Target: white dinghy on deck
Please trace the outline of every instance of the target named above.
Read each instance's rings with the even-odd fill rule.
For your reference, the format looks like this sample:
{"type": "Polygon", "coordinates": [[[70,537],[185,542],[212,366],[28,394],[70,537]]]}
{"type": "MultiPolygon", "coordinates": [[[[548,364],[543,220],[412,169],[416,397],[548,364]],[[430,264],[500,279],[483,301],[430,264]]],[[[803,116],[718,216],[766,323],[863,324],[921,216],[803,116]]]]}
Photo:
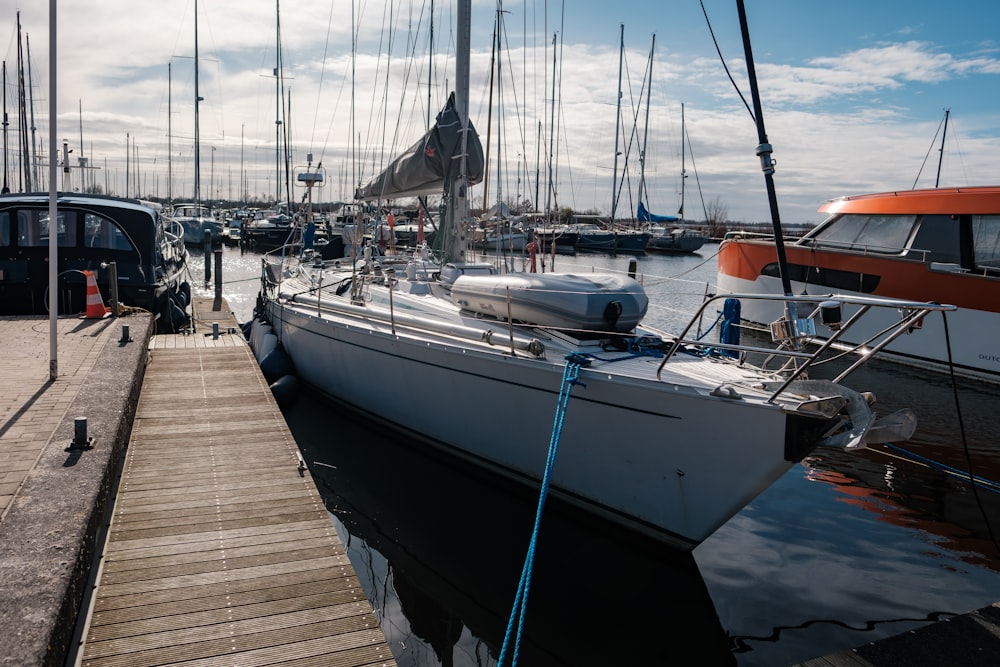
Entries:
{"type": "Polygon", "coordinates": [[[525,273],[515,274],[475,276],[465,275],[457,277],[451,288],[452,300],[461,307],[480,315],[556,328],[593,331],[627,332],[635,328],[646,314],[649,299],[640,285],[630,277],[613,274],[548,274],[525,273]]]}

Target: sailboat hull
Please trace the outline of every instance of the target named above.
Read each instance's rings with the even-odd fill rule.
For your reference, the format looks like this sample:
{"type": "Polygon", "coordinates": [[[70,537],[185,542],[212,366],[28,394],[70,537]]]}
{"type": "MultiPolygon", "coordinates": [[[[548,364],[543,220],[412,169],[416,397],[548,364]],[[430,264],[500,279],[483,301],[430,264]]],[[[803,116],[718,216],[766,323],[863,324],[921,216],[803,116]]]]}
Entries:
{"type": "MultiPolygon", "coordinates": [[[[613,376],[604,368],[584,369],[571,394],[552,477],[552,493],[587,510],[689,550],[701,542],[792,466],[784,450],[789,417],[777,405],[763,406],[711,396],[710,389],[698,390],[654,379],[656,358],[622,360],[613,376]],[[626,364],[636,364],[631,374],[626,364]]],[[[509,355],[501,349],[487,349],[445,336],[428,336],[367,318],[364,306],[283,302],[266,301],[265,315],[303,380],[325,394],[372,417],[419,436],[421,444],[438,447],[536,487],[543,476],[564,367],[560,354],[544,359],[509,355]]],[[[498,347],[506,336],[497,333],[498,347]]]]}

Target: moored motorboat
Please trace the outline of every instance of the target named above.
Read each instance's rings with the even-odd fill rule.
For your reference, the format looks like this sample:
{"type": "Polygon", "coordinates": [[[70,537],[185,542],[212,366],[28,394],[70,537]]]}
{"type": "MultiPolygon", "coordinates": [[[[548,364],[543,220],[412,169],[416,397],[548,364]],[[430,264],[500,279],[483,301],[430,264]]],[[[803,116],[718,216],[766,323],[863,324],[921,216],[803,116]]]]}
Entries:
{"type": "Polygon", "coordinates": [[[535,227],[533,231],[542,252],[547,253],[567,255],[576,255],[577,233],[571,230],[565,225],[557,225],[550,227],[535,227]]]}
{"type": "Polygon", "coordinates": [[[207,234],[212,245],[217,245],[222,242],[224,226],[222,222],[215,217],[209,207],[201,204],[187,203],[174,205],[172,211],[168,214],[170,218],[180,225],[184,233],[183,238],[185,243],[189,245],[203,245],[207,234]]]}
{"type": "MultiPolygon", "coordinates": [[[[85,310],[87,299],[85,271],[91,272],[102,295],[110,300],[113,276],[117,277],[114,287],[120,304],[150,311],[159,317],[160,330],[173,330],[183,319],[190,293],[185,278],[188,269],[182,231],[176,223],[160,215],[157,209],[138,200],[92,195],[65,193],[57,197],[58,225],[58,314],[75,314],[85,310]]],[[[50,229],[48,193],[33,194],[9,194],[0,196],[0,315],[42,315],[49,312],[48,248],[50,229]]]]}
{"type": "Polygon", "coordinates": [[[568,232],[576,235],[576,242],[575,247],[577,252],[601,252],[614,253],[616,245],[614,232],[593,222],[574,221],[566,226],[568,232]]]}
{"type": "Polygon", "coordinates": [[[250,247],[261,252],[277,249],[290,242],[294,226],[294,221],[292,217],[283,213],[279,213],[267,217],[251,220],[243,226],[244,242],[250,247]]]}
{"type": "Polygon", "coordinates": [[[474,242],[477,249],[496,252],[509,251],[522,252],[531,238],[530,233],[507,221],[491,224],[489,228],[484,230],[481,239],[474,242]]]}
{"type": "MultiPolygon", "coordinates": [[[[828,200],[819,210],[829,214],[826,220],[793,242],[786,244],[789,277],[794,294],[821,295],[831,292],[954,304],[959,310],[944,317],[929,317],[918,323],[921,334],[899,337],[884,348],[884,358],[938,370],[953,369],[960,374],[1000,382],[1000,357],[995,334],[1000,328],[1000,186],[896,191],[828,200]]],[[[718,285],[721,292],[780,294],[782,290],[773,237],[731,232],[720,246],[718,285]]],[[[766,325],[781,316],[781,306],[754,301],[743,305],[742,318],[748,322],[766,325]]],[[[886,326],[889,320],[874,318],[841,340],[857,343],[868,341],[886,326]]],[[[816,334],[825,339],[832,331],[822,325],[816,334]]]]}
{"type": "Polygon", "coordinates": [[[673,226],[667,227],[658,225],[650,235],[647,246],[647,250],[655,252],[678,253],[694,253],[701,249],[703,245],[709,241],[709,237],[702,232],[684,227],[673,226]]]}
{"type": "Polygon", "coordinates": [[[615,252],[636,254],[640,254],[644,253],[649,243],[651,236],[650,232],[633,228],[614,228],[615,242],[615,252]]]}

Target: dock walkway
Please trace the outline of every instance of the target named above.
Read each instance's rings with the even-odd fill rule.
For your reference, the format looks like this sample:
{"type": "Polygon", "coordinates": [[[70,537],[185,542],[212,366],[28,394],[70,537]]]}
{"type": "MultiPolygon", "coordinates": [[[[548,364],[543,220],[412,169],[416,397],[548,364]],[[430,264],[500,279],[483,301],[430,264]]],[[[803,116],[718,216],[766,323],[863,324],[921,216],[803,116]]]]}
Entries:
{"type": "Polygon", "coordinates": [[[48,317],[0,317],[0,334],[9,345],[0,363],[4,386],[0,394],[0,663],[15,665],[134,665],[184,661],[192,665],[269,664],[394,665],[394,660],[307,469],[300,470],[297,446],[227,305],[195,298],[196,333],[154,336],[155,321],[145,312],[99,319],[59,316],[52,338],[48,317]],[[87,418],[86,441],[78,443],[78,417],[87,418]]]}
{"type": "Polygon", "coordinates": [[[154,336],[90,614],[78,663],[86,666],[155,664],[194,661],[200,664],[299,664],[356,665],[395,664],[382,632],[308,471],[301,467],[297,446],[242,334],[224,331],[223,335],[154,336]]]}

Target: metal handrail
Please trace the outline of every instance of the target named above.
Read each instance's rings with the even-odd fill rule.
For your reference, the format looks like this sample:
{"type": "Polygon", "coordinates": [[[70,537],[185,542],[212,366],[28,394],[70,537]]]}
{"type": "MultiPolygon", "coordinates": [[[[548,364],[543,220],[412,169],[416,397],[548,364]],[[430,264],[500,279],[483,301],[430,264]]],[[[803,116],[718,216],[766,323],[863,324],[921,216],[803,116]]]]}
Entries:
{"type": "MultiPolygon", "coordinates": [[[[852,305],[860,307],[813,352],[805,352],[788,349],[774,349],[712,342],[711,347],[738,351],[766,353],[775,356],[806,359],[805,363],[797,367],[769,398],[767,402],[772,402],[797,378],[816,362],[822,354],[832,346],[859,320],[873,307],[892,308],[904,311],[898,323],[876,335],[884,338],[834,380],[840,382],[867,361],[870,357],[907,331],[921,318],[932,312],[957,310],[956,306],[907,300],[833,294],[825,295],[771,295],[731,293],[712,295],[705,299],[680,335],[674,340],[657,369],[656,378],[662,382],[661,373],[666,364],[681,347],[686,344],[706,346],[704,342],[686,338],[691,329],[702,316],[709,305],[721,299],[780,301],[790,310],[795,303],[816,304],[820,302],[833,301],[841,305],[852,305]]],[[[870,339],[857,347],[867,346],[874,339],[870,339]]],[[[816,314],[815,309],[810,318],[816,314]]]]}

